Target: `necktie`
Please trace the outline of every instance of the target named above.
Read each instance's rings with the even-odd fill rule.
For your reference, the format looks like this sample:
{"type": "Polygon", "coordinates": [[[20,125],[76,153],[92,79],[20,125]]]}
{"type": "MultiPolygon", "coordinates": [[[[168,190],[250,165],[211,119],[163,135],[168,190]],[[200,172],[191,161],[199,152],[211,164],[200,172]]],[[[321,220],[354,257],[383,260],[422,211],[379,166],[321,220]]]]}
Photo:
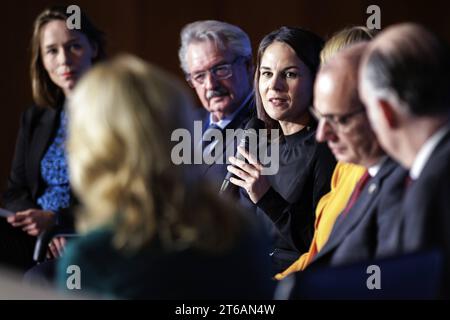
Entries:
{"type": "Polygon", "coordinates": [[[343,217],[345,217],[356,202],[362,192],[362,191],[364,187],[370,179],[371,177],[367,170],[366,170],[363,175],[358,182],[343,212],[342,213],[343,217]]]}

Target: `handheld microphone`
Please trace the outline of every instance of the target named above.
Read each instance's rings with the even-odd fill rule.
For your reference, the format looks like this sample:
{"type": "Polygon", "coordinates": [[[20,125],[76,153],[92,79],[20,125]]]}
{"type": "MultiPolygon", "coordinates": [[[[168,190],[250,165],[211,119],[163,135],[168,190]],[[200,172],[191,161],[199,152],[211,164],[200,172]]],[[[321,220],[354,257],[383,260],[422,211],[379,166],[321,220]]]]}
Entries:
{"type": "MultiPolygon", "coordinates": [[[[255,117],[249,120],[244,129],[243,135],[237,147],[241,147],[248,151],[249,140],[249,136],[256,136],[255,141],[258,141],[258,129],[265,129],[265,123],[261,120],[255,117]]],[[[230,182],[230,178],[234,175],[230,172],[227,172],[223,182],[220,189],[219,194],[222,194],[229,190],[232,185],[234,185],[230,182]]],[[[241,160],[245,160],[244,156],[236,150],[235,158],[241,160]]]]}

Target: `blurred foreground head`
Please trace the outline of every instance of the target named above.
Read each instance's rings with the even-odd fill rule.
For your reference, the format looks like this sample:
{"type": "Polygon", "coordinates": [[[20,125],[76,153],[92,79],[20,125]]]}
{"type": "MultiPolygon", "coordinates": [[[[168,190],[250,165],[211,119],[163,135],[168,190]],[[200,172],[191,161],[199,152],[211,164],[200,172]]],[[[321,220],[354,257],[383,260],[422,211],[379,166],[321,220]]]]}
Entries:
{"type": "MultiPolygon", "coordinates": [[[[201,207],[214,206],[216,199],[205,195],[203,202],[198,200],[194,188],[189,187],[181,169],[173,165],[170,156],[172,144],[170,137],[173,129],[186,127],[192,102],[179,81],[158,68],[132,56],[121,56],[109,62],[100,64],[92,69],[80,82],[75,91],[70,105],[69,132],[69,161],[74,190],[85,206],[85,212],[80,217],[80,229],[85,230],[103,226],[113,229],[115,247],[137,249],[157,236],[166,244],[194,244],[203,242],[204,246],[216,246],[215,240],[224,241],[221,231],[213,235],[205,234],[204,229],[215,230],[213,224],[225,209],[217,208],[208,210],[201,207]],[[191,208],[199,202],[196,209],[191,208]]],[[[227,228],[227,219],[221,223],[227,228]]]]}

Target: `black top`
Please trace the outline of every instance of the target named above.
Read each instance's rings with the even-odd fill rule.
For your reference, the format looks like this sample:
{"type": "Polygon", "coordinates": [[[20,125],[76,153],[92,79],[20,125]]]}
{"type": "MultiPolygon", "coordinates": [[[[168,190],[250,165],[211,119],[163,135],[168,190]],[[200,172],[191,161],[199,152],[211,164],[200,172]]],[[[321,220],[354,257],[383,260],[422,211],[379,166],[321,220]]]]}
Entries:
{"type": "MultiPolygon", "coordinates": [[[[228,173],[227,168],[227,156],[232,155],[236,155],[237,147],[239,143],[236,138],[228,140],[226,138],[226,130],[233,129],[233,130],[244,129],[248,121],[253,117],[255,112],[254,99],[250,99],[235,116],[231,122],[222,130],[223,138],[223,144],[222,153],[219,152],[215,157],[215,161],[211,164],[207,164],[203,163],[199,169],[202,177],[211,183],[211,187],[218,192],[227,173],[228,173]]],[[[205,131],[209,125],[209,120],[210,114],[203,109],[202,109],[196,117],[202,119],[204,124],[203,131],[205,131]]],[[[231,188],[233,189],[231,193],[234,197],[241,197],[238,193],[239,188],[231,188]]]]}
{"type": "Polygon", "coordinates": [[[287,267],[297,259],[300,255],[308,250],[314,233],[315,209],[320,198],[329,191],[331,178],[335,167],[336,161],[328,147],[324,144],[319,143],[315,140],[316,124],[313,123],[296,133],[285,136],[280,145],[280,164],[278,174],[269,177],[272,187],[257,204],[271,219],[277,227],[280,235],[277,239],[273,256],[278,262],[280,269],[287,267]]]}

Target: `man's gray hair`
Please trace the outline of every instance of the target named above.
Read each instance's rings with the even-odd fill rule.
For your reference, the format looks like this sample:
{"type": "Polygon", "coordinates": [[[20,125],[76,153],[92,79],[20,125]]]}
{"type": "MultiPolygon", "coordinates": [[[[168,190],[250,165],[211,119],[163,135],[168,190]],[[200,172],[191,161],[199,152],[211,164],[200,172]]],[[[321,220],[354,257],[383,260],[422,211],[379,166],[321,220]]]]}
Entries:
{"type": "Polygon", "coordinates": [[[189,72],[187,61],[187,51],[188,47],[191,43],[198,42],[211,41],[215,43],[220,50],[231,50],[236,56],[240,56],[251,59],[252,57],[252,51],[250,39],[244,31],[238,27],[224,22],[213,20],[205,20],[203,21],[197,21],[186,25],[182,30],[180,35],[181,45],[179,51],[180,66],[187,75],[189,72]]]}

